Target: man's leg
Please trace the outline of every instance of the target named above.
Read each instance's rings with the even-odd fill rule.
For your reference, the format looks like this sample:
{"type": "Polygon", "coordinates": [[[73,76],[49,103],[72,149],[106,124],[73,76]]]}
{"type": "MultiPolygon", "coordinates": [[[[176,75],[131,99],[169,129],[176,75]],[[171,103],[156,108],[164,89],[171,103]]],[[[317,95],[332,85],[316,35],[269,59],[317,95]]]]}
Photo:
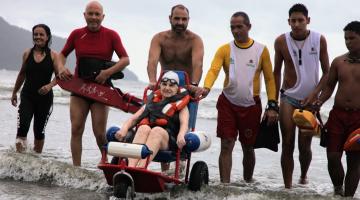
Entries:
{"type": "Polygon", "coordinates": [[[335,194],[342,195],[343,195],[343,191],[342,186],[343,188],[344,174],[344,170],[343,166],[341,162],[342,152],[327,152],[328,165],[328,169],[330,177],[332,181],[334,188],[334,190],[335,194]]]}
{"type": "Polygon", "coordinates": [[[280,125],[282,137],[282,145],[281,164],[285,188],[291,188],[292,186],[292,177],[294,166],[294,161],[293,157],[295,138],[295,125],[292,120],[292,117],[294,109],[293,106],[289,104],[284,101],[282,101],[280,105],[280,110],[279,114],[280,125]]]}
{"type": "Polygon", "coordinates": [[[307,177],[307,173],[312,159],[312,155],[311,146],[312,136],[310,135],[301,134],[299,131],[298,139],[299,157],[301,172],[299,183],[302,184],[307,184],[308,182],[307,177]]]}
{"type": "Polygon", "coordinates": [[[79,166],[81,165],[82,143],[82,137],[84,129],[86,118],[89,111],[89,105],[87,101],[79,97],[75,96],[71,96],[70,99],[70,108],[71,130],[71,148],[73,164],[75,166],[79,166]]]}
{"type": "Polygon", "coordinates": [[[232,153],[235,142],[235,140],[227,139],[221,139],[221,151],[219,157],[219,163],[220,181],[223,183],[230,183],[230,177],[232,165],[232,153]]]}
{"type": "Polygon", "coordinates": [[[255,163],[255,155],[254,148],[251,146],[242,144],[243,154],[243,176],[245,181],[248,182],[252,182],[253,180],[253,175],[255,163]]]}
{"type": "Polygon", "coordinates": [[[348,152],[347,155],[346,160],[347,158],[347,170],[345,180],[345,194],[346,198],[348,196],[353,197],[355,193],[358,186],[360,175],[360,152],[356,151],[357,152],[348,152]]]}
{"type": "Polygon", "coordinates": [[[106,129],[108,114],[109,110],[108,106],[104,105],[105,104],[95,102],[90,106],[92,122],[92,126],[93,132],[96,138],[97,144],[99,148],[100,152],[101,152],[103,145],[105,145],[107,143],[105,135],[106,135],[106,129]]]}

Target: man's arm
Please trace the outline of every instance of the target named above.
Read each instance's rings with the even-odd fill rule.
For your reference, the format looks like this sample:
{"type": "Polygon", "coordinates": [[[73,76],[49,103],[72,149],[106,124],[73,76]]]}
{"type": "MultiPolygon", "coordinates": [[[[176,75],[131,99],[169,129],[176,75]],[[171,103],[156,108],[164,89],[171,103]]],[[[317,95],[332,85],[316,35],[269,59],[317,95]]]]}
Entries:
{"type": "Polygon", "coordinates": [[[200,37],[196,35],[196,36],[194,40],[194,44],[192,50],[192,73],[191,82],[194,83],[199,84],[199,82],[200,82],[203,70],[202,71],[203,66],[204,48],[203,43],[200,37]]]}
{"type": "Polygon", "coordinates": [[[62,54],[64,53],[59,53],[61,54],[58,54],[57,64],[55,65],[54,66],[57,73],[58,78],[60,78],[62,80],[70,80],[72,76],[72,75],[69,69],[65,67],[66,61],[66,57],[62,54]]]}
{"type": "Polygon", "coordinates": [[[321,106],[325,101],[329,99],[333,92],[338,81],[338,73],[339,61],[341,58],[337,57],[339,58],[334,59],[334,60],[331,65],[330,71],[328,75],[327,80],[319,97],[315,102],[315,103],[317,106],[321,106]]]}
{"type": "Polygon", "coordinates": [[[261,67],[263,71],[266,86],[266,90],[268,99],[267,109],[265,113],[267,117],[267,123],[270,124],[276,123],[278,119],[278,115],[279,109],[278,104],[276,100],[276,89],[274,77],[272,70],[272,66],[268,49],[265,47],[261,56],[261,67]]]}
{"type": "Polygon", "coordinates": [[[219,73],[225,62],[226,56],[230,51],[230,46],[225,45],[225,46],[220,47],[217,51],[211,64],[211,66],[207,73],[206,77],[205,78],[204,85],[202,89],[200,99],[201,97],[201,99],[206,97],[210,91],[214,83],[217,78],[219,73]]]}
{"type": "Polygon", "coordinates": [[[108,78],[110,78],[111,75],[119,71],[122,71],[125,67],[129,65],[130,61],[129,62],[129,57],[121,57],[119,61],[113,66],[105,70],[101,70],[99,74],[96,76],[95,81],[101,84],[104,84],[108,78]]]}
{"type": "Polygon", "coordinates": [[[74,47],[74,43],[73,43],[75,36],[75,32],[73,31],[69,36],[61,52],[58,54],[57,61],[55,60],[56,63],[54,67],[55,67],[55,71],[57,72],[57,76],[62,80],[70,80],[72,76],[72,75],[69,69],[65,67],[66,61],[66,57],[73,51],[74,47]]]}
{"type": "Polygon", "coordinates": [[[268,100],[271,100],[276,101],[276,89],[274,77],[272,70],[272,66],[270,58],[270,55],[268,50],[267,47],[265,47],[261,56],[261,63],[265,81],[267,96],[268,96],[268,100]]]}
{"type": "Polygon", "coordinates": [[[148,58],[148,64],[147,69],[149,80],[149,86],[152,87],[156,85],[156,81],[157,67],[159,60],[161,52],[161,48],[160,44],[161,38],[160,33],[159,33],[155,35],[152,40],[150,46],[148,58]]]}
{"type": "Polygon", "coordinates": [[[322,72],[323,73],[319,83],[317,87],[316,94],[320,94],[319,93],[323,87],[327,84],[327,81],[329,69],[330,64],[329,63],[329,58],[327,48],[327,43],[325,37],[321,36],[320,41],[320,60],[322,72]]]}
{"type": "Polygon", "coordinates": [[[279,94],[281,82],[281,76],[282,66],[284,59],[284,58],[281,51],[282,39],[283,35],[281,36],[279,36],[275,41],[274,47],[275,51],[274,64],[274,71],[273,71],[275,82],[276,91],[276,95],[275,97],[278,101],[279,97],[279,94]]]}

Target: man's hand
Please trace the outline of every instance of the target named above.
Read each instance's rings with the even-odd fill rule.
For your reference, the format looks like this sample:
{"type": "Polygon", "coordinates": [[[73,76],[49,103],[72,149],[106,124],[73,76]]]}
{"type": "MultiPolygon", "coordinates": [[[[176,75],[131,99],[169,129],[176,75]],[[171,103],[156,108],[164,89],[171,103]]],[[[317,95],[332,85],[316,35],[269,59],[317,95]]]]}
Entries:
{"type": "Polygon", "coordinates": [[[156,84],[156,82],[151,82],[148,84],[148,88],[151,90],[155,90],[156,84]]]}
{"type": "Polygon", "coordinates": [[[71,79],[72,77],[73,76],[68,68],[64,68],[60,71],[59,72],[57,76],[60,80],[64,80],[66,81],[71,79]]]}
{"type": "Polygon", "coordinates": [[[313,111],[320,111],[320,109],[324,102],[319,99],[316,99],[312,104],[312,105],[311,107],[313,111]]]}
{"type": "Polygon", "coordinates": [[[202,91],[203,91],[201,87],[198,87],[193,85],[189,85],[188,88],[189,92],[196,98],[198,98],[202,95],[202,91]]]}
{"type": "Polygon", "coordinates": [[[315,93],[311,93],[310,95],[305,98],[305,99],[301,101],[301,105],[304,107],[310,106],[315,102],[317,98],[317,94],[315,93]]]}
{"type": "Polygon", "coordinates": [[[210,90],[211,89],[199,87],[192,85],[188,85],[188,89],[190,93],[194,95],[195,98],[200,100],[206,97],[208,94],[210,90]]]}
{"type": "Polygon", "coordinates": [[[199,89],[202,89],[198,92],[200,93],[199,98],[202,99],[204,98],[209,94],[210,90],[209,88],[204,87],[199,89]]]}
{"type": "Polygon", "coordinates": [[[271,109],[267,109],[265,112],[265,114],[267,118],[267,125],[269,125],[277,123],[277,122],[279,119],[279,115],[277,111],[271,109]]]}
{"type": "Polygon", "coordinates": [[[100,84],[104,84],[106,81],[111,75],[112,74],[109,74],[107,70],[101,70],[99,74],[96,76],[95,81],[100,84]]]}

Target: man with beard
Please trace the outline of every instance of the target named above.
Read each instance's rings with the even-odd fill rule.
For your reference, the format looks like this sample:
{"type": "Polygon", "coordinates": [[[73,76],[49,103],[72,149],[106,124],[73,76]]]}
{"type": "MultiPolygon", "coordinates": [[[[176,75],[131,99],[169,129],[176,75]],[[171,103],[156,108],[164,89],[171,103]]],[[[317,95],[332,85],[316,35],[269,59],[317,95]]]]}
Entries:
{"type": "MultiPolygon", "coordinates": [[[[197,87],[201,79],[203,62],[204,48],[202,40],[198,35],[187,29],[189,21],[189,10],[183,5],[179,4],[172,7],[169,19],[171,26],[171,30],[168,30],[157,33],[152,39],[150,46],[148,60],[148,64],[147,68],[149,80],[149,88],[153,90],[156,84],[157,66],[160,61],[161,70],[175,70],[184,71],[189,75],[191,83],[189,87],[190,91],[197,97],[202,90],[198,87],[197,87]]],[[[162,171],[168,170],[169,166],[162,162],[162,171]]]]}
{"type": "MultiPolygon", "coordinates": [[[[147,70],[149,79],[149,87],[153,89],[156,84],[157,64],[160,62],[162,70],[178,70],[187,72],[190,78],[191,83],[193,86],[197,86],[201,78],[203,61],[204,50],[203,43],[200,37],[196,34],[187,29],[189,18],[189,11],[184,5],[175,5],[171,10],[169,18],[171,26],[171,30],[164,31],[156,34],[153,38],[151,42],[149,53],[147,70]]],[[[193,92],[197,91],[198,87],[190,87],[193,92]]]]}

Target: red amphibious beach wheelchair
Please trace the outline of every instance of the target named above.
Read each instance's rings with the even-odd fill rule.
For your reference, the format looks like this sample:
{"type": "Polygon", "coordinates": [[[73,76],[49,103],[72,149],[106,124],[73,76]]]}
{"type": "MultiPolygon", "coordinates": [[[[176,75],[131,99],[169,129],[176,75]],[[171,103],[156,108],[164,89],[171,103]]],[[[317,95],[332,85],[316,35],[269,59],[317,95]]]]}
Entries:
{"type": "MultiPolygon", "coordinates": [[[[185,139],[187,144],[180,152],[179,148],[176,152],[170,151],[159,151],[153,161],[158,162],[175,162],[175,173],[172,175],[166,175],[162,172],[154,171],[148,168],[149,162],[149,158],[152,152],[143,144],[135,144],[116,142],[109,142],[103,149],[101,162],[98,166],[104,173],[108,184],[113,186],[114,196],[120,198],[133,199],[135,196],[135,192],[146,193],[153,193],[164,192],[168,183],[177,185],[182,184],[187,184],[188,188],[193,191],[199,191],[204,184],[208,184],[209,178],[209,174],[207,164],[203,161],[196,161],[192,166],[190,171],[191,156],[192,152],[205,150],[210,146],[211,142],[210,138],[205,133],[194,131],[195,127],[198,103],[196,100],[191,100],[188,106],[190,114],[189,123],[189,128],[190,132],[186,134],[185,139]],[[147,158],[147,165],[143,168],[127,166],[127,157],[140,158],[142,159],[147,158]],[[180,164],[181,160],[186,162],[185,174],[185,178],[180,178],[180,164]],[[119,157],[115,162],[107,163],[107,154],[119,157]]],[[[189,82],[188,76],[185,72],[177,71],[180,81],[180,86],[185,87],[189,82]]],[[[108,135],[115,133],[119,128],[112,128],[108,129],[108,135]]]]}

